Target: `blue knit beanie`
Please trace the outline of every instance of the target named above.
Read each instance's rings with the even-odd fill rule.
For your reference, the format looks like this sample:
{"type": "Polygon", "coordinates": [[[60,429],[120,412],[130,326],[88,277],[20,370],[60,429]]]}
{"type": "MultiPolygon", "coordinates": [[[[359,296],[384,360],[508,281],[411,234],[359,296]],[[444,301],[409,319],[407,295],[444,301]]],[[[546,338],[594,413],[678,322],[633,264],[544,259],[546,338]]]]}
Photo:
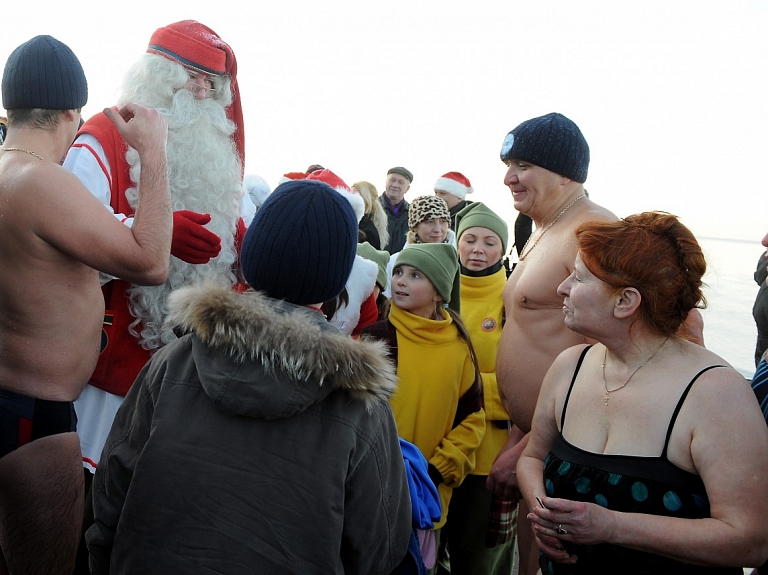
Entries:
{"type": "Polygon", "coordinates": [[[586,182],[590,157],[588,144],[578,127],[573,121],[558,113],[551,113],[546,115],[523,122],[506,135],[502,146],[500,156],[502,161],[519,160],[528,162],[580,183],[586,182]]]}
{"type": "Polygon", "coordinates": [[[357,218],[349,201],[325,183],[311,180],[294,180],[279,185],[259,209],[244,238],[241,250],[241,267],[243,276],[250,286],[273,298],[299,305],[322,303],[338,295],[345,286],[355,260],[357,244],[357,218]]]}
{"type": "Polygon", "coordinates": [[[5,110],[22,109],[68,110],[81,108],[86,104],[88,96],[87,83],[83,69],[78,59],[68,46],[48,35],[39,35],[22,44],[13,51],[6,62],[2,82],[2,103],[5,110]]]}

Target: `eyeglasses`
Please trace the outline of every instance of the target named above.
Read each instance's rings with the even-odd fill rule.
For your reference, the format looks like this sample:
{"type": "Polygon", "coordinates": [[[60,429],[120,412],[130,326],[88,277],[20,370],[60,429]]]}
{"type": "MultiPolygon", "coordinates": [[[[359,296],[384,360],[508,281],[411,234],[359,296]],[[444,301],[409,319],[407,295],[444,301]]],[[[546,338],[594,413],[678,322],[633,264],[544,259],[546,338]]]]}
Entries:
{"type": "Polygon", "coordinates": [[[196,93],[201,90],[205,91],[206,97],[210,95],[215,95],[216,89],[200,85],[195,82],[192,82],[187,84],[188,89],[190,89],[191,92],[196,93]],[[190,88],[195,88],[191,90],[190,88]]]}
{"type": "Polygon", "coordinates": [[[189,70],[188,74],[189,80],[185,86],[188,89],[193,93],[197,93],[202,90],[205,91],[206,97],[215,95],[216,91],[212,78],[206,76],[202,84],[199,83],[199,78],[204,75],[189,70]]]}

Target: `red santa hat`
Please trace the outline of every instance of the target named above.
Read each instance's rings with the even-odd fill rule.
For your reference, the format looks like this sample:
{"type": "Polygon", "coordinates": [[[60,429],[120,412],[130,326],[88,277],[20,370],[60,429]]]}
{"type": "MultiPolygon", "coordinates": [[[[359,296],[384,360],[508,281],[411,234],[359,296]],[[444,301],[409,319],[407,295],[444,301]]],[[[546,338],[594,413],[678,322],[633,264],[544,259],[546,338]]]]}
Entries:
{"type": "Polygon", "coordinates": [[[306,172],[288,172],[283,175],[278,182],[278,185],[295,180],[301,180],[306,179],[307,175],[306,172]]]}
{"type": "Polygon", "coordinates": [[[354,194],[349,186],[338,176],[330,170],[326,169],[318,169],[308,174],[305,179],[321,181],[327,184],[345,197],[349,201],[353,208],[357,217],[358,224],[365,213],[365,208],[364,201],[361,196],[354,194]]]}
{"type": "Polygon", "coordinates": [[[237,62],[232,48],[207,26],[193,20],[183,20],[158,29],[153,33],[146,52],[163,56],[184,66],[212,76],[230,75],[233,95],[233,101],[226,114],[236,124],[236,130],[233,136],[242,165],[245,166],[244,127],[241,102],[237,80],[237,62]]]}
{"type": "Polygon", "coordinates": [[[434,189],[444,191],[458,197],[463,200],[466,198],[466,195],[474,191],[468,179],[462,174],[458,172],[448,172],[439,178],[434,185],[434,189]]]}

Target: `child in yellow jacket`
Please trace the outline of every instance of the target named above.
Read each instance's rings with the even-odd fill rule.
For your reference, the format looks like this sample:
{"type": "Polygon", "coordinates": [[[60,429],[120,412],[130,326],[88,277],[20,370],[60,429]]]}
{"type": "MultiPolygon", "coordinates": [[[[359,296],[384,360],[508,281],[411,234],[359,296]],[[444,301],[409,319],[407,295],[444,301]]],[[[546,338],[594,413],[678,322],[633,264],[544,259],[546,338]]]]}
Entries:
{"type": "Polygon", "coordinates": [[[401,253],[392,277],[392,303],[387,320],[373,324],[364,329],[362,333],[385,340],[397,365],[398,387],[390,400],[400,437],[416,445],[429,463],[430,476],[438,487],[443,516],[434,529],[439,529],[446,520],[451,493],[475,467],[475,453],[485,433],[482,386],[475,356],[467,332],[457,314],[444,304],[458,304],[458,255],[450,244],[416,244],[401,253]]]}

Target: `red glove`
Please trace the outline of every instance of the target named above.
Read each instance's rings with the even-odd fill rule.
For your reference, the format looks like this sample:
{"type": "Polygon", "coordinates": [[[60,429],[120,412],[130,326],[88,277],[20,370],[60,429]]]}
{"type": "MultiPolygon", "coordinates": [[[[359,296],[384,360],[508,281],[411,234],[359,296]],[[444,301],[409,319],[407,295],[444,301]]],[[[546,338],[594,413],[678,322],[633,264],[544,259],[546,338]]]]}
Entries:
{"type": "Polygon", "coordinates": [[[187,210],[173,211],[173,228],[171,250],[172,255],[188,263],[195,264],[204,264],[219,254],[221,250],[221,238],[203,226],[211,221],[211,214],[202,214],[187,210]]]}

